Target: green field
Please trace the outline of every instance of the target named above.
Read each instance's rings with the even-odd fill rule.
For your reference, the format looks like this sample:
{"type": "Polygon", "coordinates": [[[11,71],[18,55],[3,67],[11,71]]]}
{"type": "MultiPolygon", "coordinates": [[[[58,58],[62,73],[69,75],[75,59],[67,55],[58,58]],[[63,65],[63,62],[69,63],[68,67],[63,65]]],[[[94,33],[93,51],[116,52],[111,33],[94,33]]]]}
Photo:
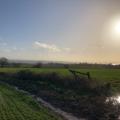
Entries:
{"type": "Polygon", "coordinates": [[[62,119],[51,112],[46,108],[45,108],[42,106],[41,106],[37,103],[29,96],[19,92],[15,90],[14,89],[4,85],[0,84],[0,120],[62,120],[62,119]]]}
{"type": "MultiPolygon", "coordinates": [[[[91,78],[98,81],[104,83],[102,82],[106,83],[104,82],[110,82],[114,89],[115,87],[115,90],[120,91],[120,69],[109,69],[102,68],[98,69],[76,69],[77,71],[84,72],[90,72],[91,76],[91,78]]],[[[0,72],[13,73],[17,72],[17,71],[29,69],[30,70],[34,73],[44,73],[55,72],[59,74],[61,76],[68,76],[72,75],[67,69],[61,68],[0,68],[0,72]]]]}
{"type": "MultiPolygon", "coordinates": [[[[120,69],[106,69],[103,68],[99,69],[75,69],[82,72],[90,72],[92,78],[103,81],[119,80],[120,80],[120,69]]],[[[61,68],[0,68],[0,72],[14,73],[15,72],[22,70],[28,69],[32,71],[32,72],[39,73],[45,73],[52,72],[56,72],[60,75],[64,76],[71,75],[71,74],[67,69],[61,68]]]]}

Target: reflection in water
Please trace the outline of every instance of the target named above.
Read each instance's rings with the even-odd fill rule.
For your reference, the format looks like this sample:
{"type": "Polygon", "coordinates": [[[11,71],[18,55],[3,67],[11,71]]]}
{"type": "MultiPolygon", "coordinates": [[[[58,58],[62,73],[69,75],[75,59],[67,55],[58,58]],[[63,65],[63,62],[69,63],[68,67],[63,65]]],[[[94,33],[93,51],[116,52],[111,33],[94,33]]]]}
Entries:
{"type": "Polygon", "coordinates": [[[109,97],[108,97],[106,101],[106,102],[113,101],[113,104],[119,104],[120,102],[120,95],[117,96],[109,97]]]}
{"type": "Polygon", "coordinates": [[[119,102],[120,104],[120,96],[117,96],[116,98],[117,102],[119,102]]]}
{"type": "Polygon", "coordinates": [[[116,101],[114,102],[120,103],[120,94],[119,96],[115,96],[110,98],[110,99],[116,101]]]}

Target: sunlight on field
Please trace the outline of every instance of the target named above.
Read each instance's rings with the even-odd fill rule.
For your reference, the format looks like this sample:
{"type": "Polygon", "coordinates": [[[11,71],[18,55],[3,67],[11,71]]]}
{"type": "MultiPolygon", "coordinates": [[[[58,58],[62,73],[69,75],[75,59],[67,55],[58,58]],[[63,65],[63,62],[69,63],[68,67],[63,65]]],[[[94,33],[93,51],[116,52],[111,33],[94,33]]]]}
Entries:
{"type": "MultiPolygon", "coordinates": [[[[114,80],[120,80],[120,69],[106,69],[102,68],[104,69],[74,69],[82,72],[90,72],[92,78],[93,78],[104,81],[105,79],[105,81],[114,80]]],[[[0,72],[12,73],[22,70],[24,70],[28,69],[35,73],[42,73],[55,72],[59,74],[59,75],[66,76],[71,75],[71,74],[67,69],[61,68],[0,68],[0,72]]]]}
{"type": "Polygon", "coordinates": [[[62,120],[62,119],[55,115],[47,109],[39,105],[29,96],[14,90],[14,89],[7,86],[3,85],[0,84],[0,120],[59,120],[57,119],[62,120]]]}

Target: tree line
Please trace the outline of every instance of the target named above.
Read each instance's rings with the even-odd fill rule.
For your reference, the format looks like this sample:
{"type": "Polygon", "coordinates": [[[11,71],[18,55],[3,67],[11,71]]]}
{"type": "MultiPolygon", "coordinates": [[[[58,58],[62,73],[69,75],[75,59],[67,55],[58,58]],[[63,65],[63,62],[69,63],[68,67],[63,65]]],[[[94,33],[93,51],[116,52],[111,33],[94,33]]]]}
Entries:
{"type": "Polygon", "coordinates": [[[106,64],[91,63],[67,63],[69,64],[63,63],[50,62],[46,63],[39,62],[33,63],[29,63],[25,62],[27,63],[15,62],[10,62],[10,60],[4,57],[3,57],[1,58],[0,59],[0,67],[25,67],[30,68],[28,67],[37,68],[116,68],[120,69],[120,64],[116,65],[110,64],[112,63],[106,64]]]}

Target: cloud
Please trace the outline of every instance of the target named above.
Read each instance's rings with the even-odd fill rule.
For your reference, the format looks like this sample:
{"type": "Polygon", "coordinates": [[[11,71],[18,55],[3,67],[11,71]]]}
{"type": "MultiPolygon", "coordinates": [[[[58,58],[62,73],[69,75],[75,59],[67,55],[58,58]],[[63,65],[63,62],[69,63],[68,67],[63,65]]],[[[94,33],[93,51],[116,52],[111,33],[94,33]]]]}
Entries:
{"type": "Polygon", "coordinates": [[[0,50],[4,52],[10,53],[11,52],[20,52],[24,50],[23,48],[18,48],[15,46],[5,46],[0,49],[0,50]]]}
{"type": "Polygon", "coordinates": [[[8,53],[12,52],[11,51],[10,49],[3,49],[3,52],[8,53]]]}
{"type": "Polygon", "coordinates": [[[64,51],[69,52],[70,52],[71,49],[69,48],[64,48],[64,51]]]}
{"type": "Polygon", "coordinates": [[[38,41],[35,41],[34,43],[34,47],[47,49],[54,52],[69,52],[70,50],[70,48],[61,48],[54,44],[50,44],[42,43],[38,41]]]}
{"type": "Polygon", "coordinates": [[[15,46],[11,48],[13,49],[11,50],[17,50],[17,47],[15,46]]]}
{"type": "Polygon", "coordinates": [[[38,42],[40,41],[35,41],[34,44],[35,47],[47,49],[55,52],[60,52],[62,50],[60,48],[53,44],[52,45],[44,43],[38,42]]]}
{"type": "Polygon", "coordinates": [[[7,43],[5,42],[0,41],[0,46],[7,46],[7,43]]]}

